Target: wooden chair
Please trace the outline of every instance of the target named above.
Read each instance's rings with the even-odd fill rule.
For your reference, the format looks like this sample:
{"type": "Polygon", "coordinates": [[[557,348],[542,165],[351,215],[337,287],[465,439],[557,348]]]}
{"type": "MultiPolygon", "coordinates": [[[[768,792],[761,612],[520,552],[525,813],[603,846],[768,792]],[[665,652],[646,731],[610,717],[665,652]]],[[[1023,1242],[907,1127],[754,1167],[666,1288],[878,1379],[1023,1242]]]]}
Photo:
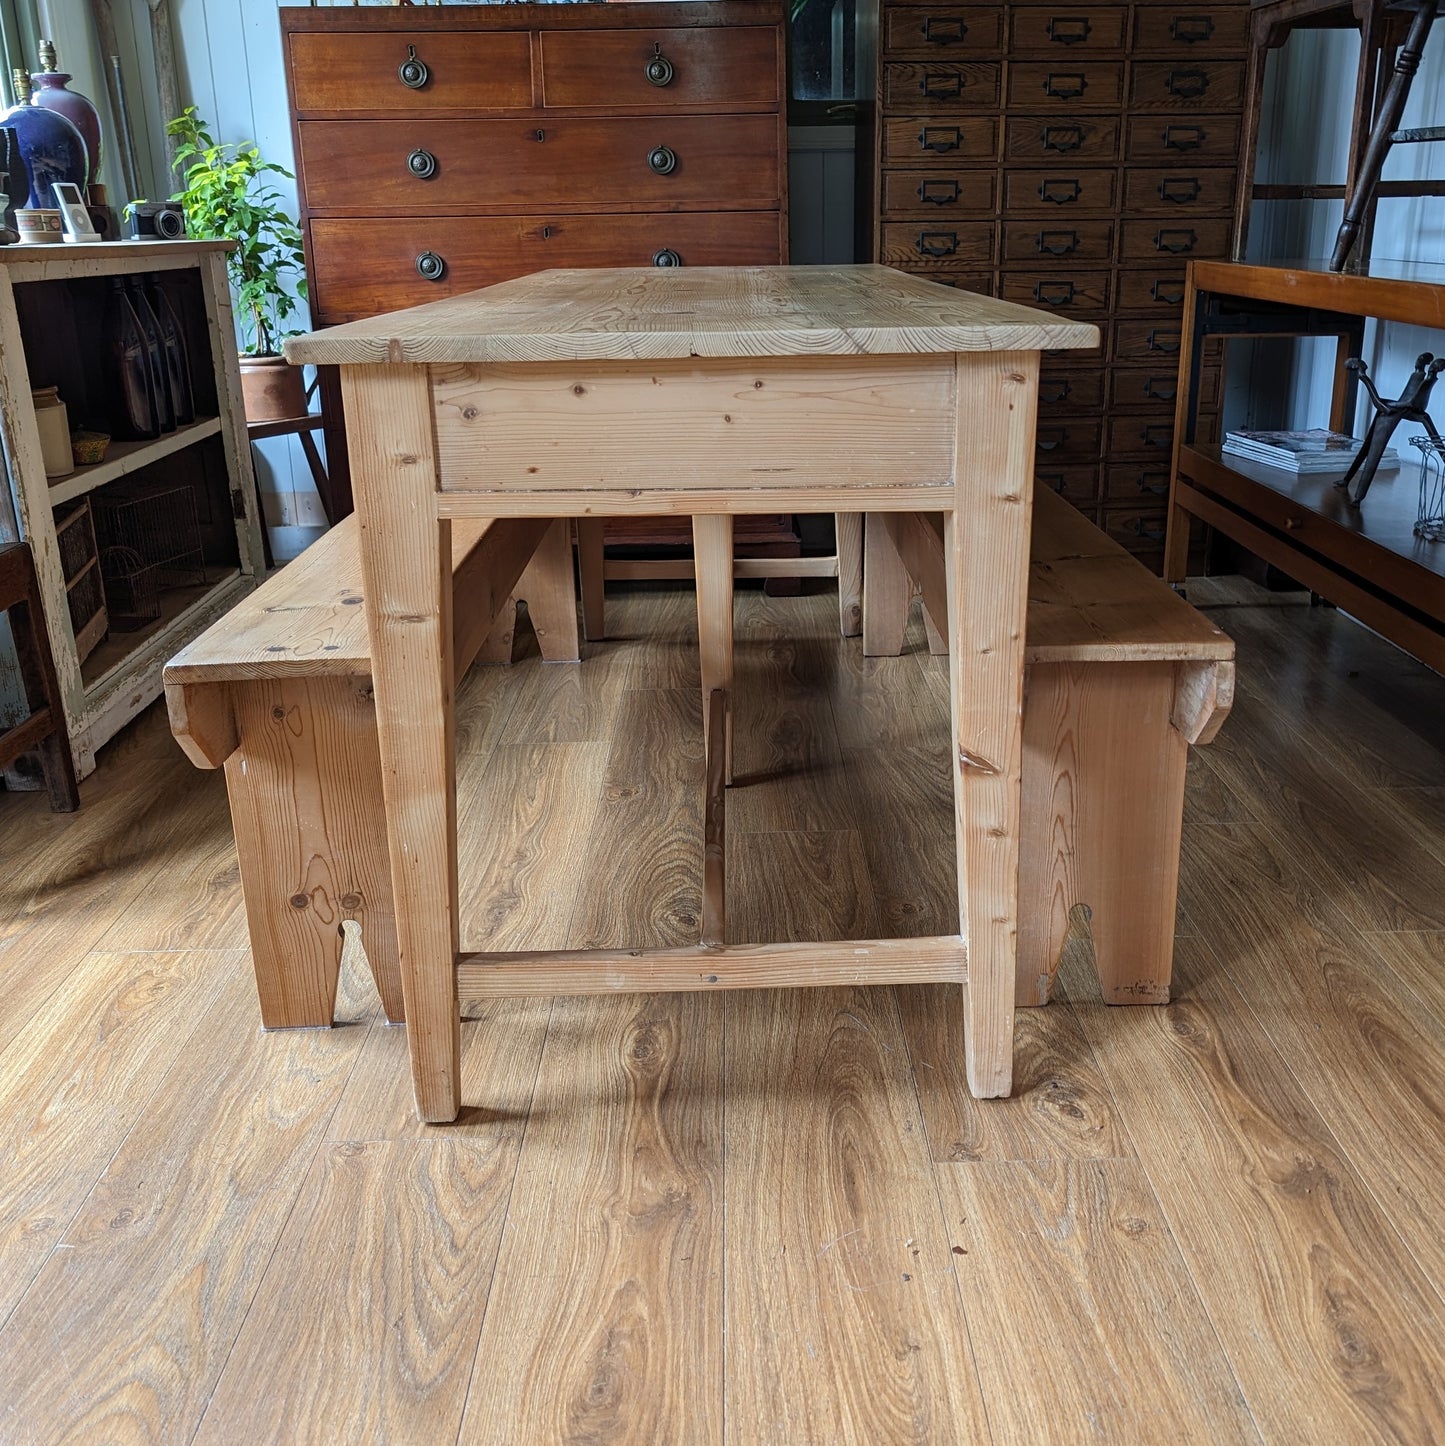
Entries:
{"type": "Polygon", "coordinates": [[[78,784],[64,718],[34,562],[28,543],[0,544],[0,611],[7,613],[19,663],[20,682],[31,714],[0,736],[0,767],[6,767],[23,753],[33,750],[39,754],[52,810],[69,813],[79,808],[78,784]]]}

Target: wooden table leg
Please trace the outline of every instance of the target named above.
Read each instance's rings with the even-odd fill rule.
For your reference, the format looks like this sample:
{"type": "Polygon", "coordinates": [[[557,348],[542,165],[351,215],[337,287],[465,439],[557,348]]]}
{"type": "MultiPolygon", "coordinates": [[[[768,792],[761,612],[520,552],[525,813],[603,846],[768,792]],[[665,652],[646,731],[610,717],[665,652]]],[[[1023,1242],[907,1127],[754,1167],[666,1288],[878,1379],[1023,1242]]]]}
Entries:
{"type": "Polygon", "coordinates": [[[425,369],[404,364],[342,368],[354,492],[362,526],[362,557],[398,947],[416,1106],[421,1120],[438,1123],[454,1120],[459,1112],[460,1019],[455,966],[459,947],[451,599],[452,569],[450,523],[438,519],[430,378],[425,369]]]}
{"type": "Polygon", "coordinates": [[[835,522],[840,621],[840,632],[843,637],[858,636],[862,630],[862,616],[864,569],[864,515],[860,513],[836,513],[835,522]]]}
{"type": "Polygon", "coordinates": [[[726,696],[725,773],[730,784],[733,776],[732,738],[733,640],[733,518],[729,515],[696,515],[693,524],[700,660],[705,742],[708,737],[711,693],[720,689],[726,696]]]}
{"type": "Polygon", "coordinates": [[[546,662],[575,662],[580,660],[576,589],[574,579],[569,520],[554,521],[515,588],[516,595],[527,602],[529,614],[542,656],[546,662]]]}
{"type": "Polygon", "coordinates": [[[866,515],[864,535],[865,583],[862,606],[862,647],[865,656],[897,656],[903,652],[914,587],[914,583],[899,551],[897,533],[899,518],[892,514],[876,513],[866,515]]]}
{"type": "Polygon", "coordinates": [[[945,517],[945,542],[959,898],[962,932],[967,942],[965,1058],[969,1087],[977,1098],[1005,1097],[1011,1092],[1020,838],[1024,656],[1039,355],[1023,353],[960,354],[957,359],[959,436],[955,463],[956,509],[945,517]]]}

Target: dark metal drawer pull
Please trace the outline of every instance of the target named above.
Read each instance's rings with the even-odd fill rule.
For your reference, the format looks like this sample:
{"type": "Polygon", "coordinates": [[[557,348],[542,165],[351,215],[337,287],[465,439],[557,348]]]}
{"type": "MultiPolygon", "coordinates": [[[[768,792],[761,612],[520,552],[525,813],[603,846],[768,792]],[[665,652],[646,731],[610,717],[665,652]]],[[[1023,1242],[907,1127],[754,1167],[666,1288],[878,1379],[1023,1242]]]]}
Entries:
{"type": "Polygon", "coordinates": [[[1208,41],[1214,34],[1215,26],[1212,16],[1205,14],[1177,15],[1171,21],[1170,30],[1171,38],[1185,44],[1193,44],[1208,41]]]}
{"type": "Polygon", "coordinates": [[[1071,305],[1075,298],[1076,292],[1072,281],[1054,282],[1038,281],[1034,288],[1034,298],[1041,303],[1055,307],[1071,305]]]}
{"type": "Polygon", "coordinates": [[[661,248],[652,255],[652,263],[654,267],[668,268],[679,267],[684,264],[680,254],[671,248],[661,248]]]}
{"type": "Polygon", "coordinates": [[[1163,542],[1166,537],[1165,531],[1156,527],[1148,527],[1143,517],[1134,520],[1133,529],[1137,536],[1157,542],[1163,542]]]}
{"type": "Polygon", "coordinates": [[[1087,17],[1050,17],[1047,32],[1051,42],[1069,45],[1086,41],[1091,32],[1091,23],[1087,17]]]}
{"type": "Polygon", "coordinates": [[[1065,153],[1081,149],[1084,139],[1083,126],[1077,123],[1067,125],[1053,126],[1045,125],[1042,135],[1042,145],[1044,150],[1065,153]]]}
{"type": "Polygon", "coordinates": [[[421,253],[417,256],[415,263],[416,272],[424,279],[435,282],[439,282],[444,278],[447,269],[446,262],[436,252],[428,250],[421,253]]]}
{"type": "Polygon", "coordinates": [[[1036,481],[1049,487],[1057,493],[1063,494],[1066,486],[1066,478],[1063,473],[1051,472],[1035,472],[1036,481]]]}
{"type": "Polygon", "coordinates": [[[915,247],[921,255],[933,257],[942,257],[956,254],[958,247],[957,231],[943,231],[920,231],[915,247]]]}
{"type": "Polygon", "coordinates": [[[955,179],[924,179],[917,188],[917,194],[920,202],[939,205],[956,204],[960,198],[960,183],[955,179]]]}
{"type": "Polygon", "coordinates": [[[1203,126],[1184,126],[1168,125],[1163,132],[1163,143],[1166,148],[1185,152],[1202,149],[1207,139],[1207,132],[1203,126]]]}
{"type": "Polygon", "coordinates": [[[1156,250],[1173,254],[1184,254],[1192,251],[1198,243],[1197,233],[1193,229],[1181,228],[1170,229],[1162,228],[1156,232],[1155,242],[1156,250]]]}
{"type": "Polygon", "coordinates": [[[964,85],[963,73],[955,71],[944,74],[925,73],[920,83],[920,89],[924,96],[930,99],[942,100],[955,99],[961,96],[964,85]]]}
{"type": "Polygon", "coordinates": [[[657,87],[665,87],[671,83],[675,76],[675,69],[671,62],[661,54],[660,41],[654,45],[654,55],[647,61],[644,72],[645,77],[650,84],[657,87]]]}
{"type": "Polygon", "coordinates": [[[1181,333],[1177,331],[1165,331],[1151,330],[1148,335],[1147,342],[1148,349],[1168,355],[1178,355],[1181,345],[1181,333]]]}
{"type": "Polygon", "coordinates": [[[1079,248],[1079,237],[1077,231],[1040,231],[1036,238],[1036,249],[1041,253],[1057,256],[1070,255],[1079,248]]]}
{"type": "Polygon", "coordinates": [[[410,175],[420,179],[428,179],[436,173],[437,163],[435,156],[424,149],[419,148],[412,151],[407,158],[406,164],[410,175]]]}
{"type": "Polygon", "coordinates": [[[1162,449],[1172,448],[1173,436],[1173,430],[1172,425],[1145,425],[1140,432],[1140,438],[1146,446],[1162,449]]]}
{"type": "Polygon", "coordinates": [[[678,158],[675,152],[669,147],[665,145],[659,145],[650,151],[647,158],[647,164],[652,171],[659,175],[667,175],[674,171],[678,163],[678,158]]]}
{"type": "Polygon", "coordinates": [[[1081,194],[1081,184],[1076,178],[1059,179],[1044,179],[1038,189],[1040,199],[1055,204],[1066,204],[1076,202],[1081,194]]]}
{"type": "Polygon", "coordinates": [[[1072,388],[1070,382],[1065,379],[1052,384],[1045,384],[1040,388],[1039,399],[1043,403],[1056,404],[1067,400],[1071,394],[1072,388]]]}
{"type": "Polygon", "coordinates": [[[1087,77],[1082,73],[1057,73],[1050,72],[1044,83],[1044,90],[1049,97],[1065,99],[1075,99],[1083,96],[1088,86],[1087,77]]]}
{"type": "Polygon", "coordinates": [[[942,45],[949,45],[963,42],[968,32],[968,27],[962,16],[930,16],[925,19],[922,32],[925,42],[942,45]]]}
{"type": "Polygon", "coordinates": [[[1210,77],[1205,71],[1198,69],[1172,70],[1166,79],[1166,90],[1172,96],[1187,99],[1196,98],[1203,95],[1210,88],[1210,77]]]}
{"type": "Polygon", "coordinates": [[[416,56],[415,45],[408,45],[408,58],[398,66],[398,77],[405,86],[414,90],[424,87],[429,79],[429,70],[426,64],[416,56]]]}
{"type": "Polygon", "coordinates": [[[1201,193],[1201,184],[1198,178],[1193,176],[1164,177],[1157,188],[1161,200],[1175,204],[1190,204],[1198,200],[1201,193]]]}
{"type": "Polygon", "coordinates": [[[1141,471],[1137,480],[1137,489],[1141,494],[1157,496],[1167,495],[1169,490],[1169,473],[1160,471],[1141,471]],[[1160,479],[1153,482],[1149,479],[1160,479]]]}
{"type": "Polygon", "coordinates": [[[1068,429],[1063,427],[1042,428],[1036,432],[1036,447],[1039,452],[1051,452],[1065,445],[1068,438],[1068,429]]]}
{"type": "Polygon", "coordinates": [[[919,134],[918,141],[921,149],[941,154],[962,148],[962,130],[956,127],[925,127],[919,134]]]}
{"type": "Polygon", "coordinates": [[[1177,396],[1177,381],[1173,376],[1165,377],[1150,376],[1145,382],[1143,389],[1145,396],[1150,399],[1169,402],[1175,400],[1177,396]]]}
{"type": "Polygon", "coordinates": [[[1175,305],[1182,304],[1184,297],[1184,287],[1182,283],[1175,284],[1162,280],[1156,280],[1151,287],[1151,296],[1155,301],[1168,305],[1175,305]]]}

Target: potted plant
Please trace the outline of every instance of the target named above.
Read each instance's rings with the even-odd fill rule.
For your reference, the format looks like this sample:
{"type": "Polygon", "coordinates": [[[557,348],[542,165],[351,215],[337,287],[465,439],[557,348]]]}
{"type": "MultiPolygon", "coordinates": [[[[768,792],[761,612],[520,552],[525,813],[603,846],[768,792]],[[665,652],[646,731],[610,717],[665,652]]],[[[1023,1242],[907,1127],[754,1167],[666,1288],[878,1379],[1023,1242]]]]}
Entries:
{"type": "Polygon", "coordinates": [[[300,328],[286,326],[306,292],[304,253],[299,225],[278,205],[281,198],[270,177],[294,178],[283,166],[263,160],[255,143],[218,144],[192,105],[167,125],[167,134],[180,140],[174,163],[183,169],[184,187],[170,198],[183,206],[190,237],[227,239],[238,243],[228,257],[228,271],[235,305],[244,407],[249,422],[280,420],[304,414],[306,407],[301,369],[289,366],[280,355],[281,342],[300,328]]]}

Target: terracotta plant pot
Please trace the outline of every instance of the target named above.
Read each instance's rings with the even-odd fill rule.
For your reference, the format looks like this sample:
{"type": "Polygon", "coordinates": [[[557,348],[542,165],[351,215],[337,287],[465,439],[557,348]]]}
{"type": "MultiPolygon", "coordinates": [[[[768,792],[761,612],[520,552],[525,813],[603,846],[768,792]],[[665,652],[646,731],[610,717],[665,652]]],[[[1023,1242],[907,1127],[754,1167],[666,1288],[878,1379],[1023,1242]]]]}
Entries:
{"type": "Polygon", "coordinates": [[[243,401],[247,422],[254,423],[285,420],[302,416],[306,410],[302,368],[290,366],[281,356],[243,356],[240,360],[243,401]]]}

